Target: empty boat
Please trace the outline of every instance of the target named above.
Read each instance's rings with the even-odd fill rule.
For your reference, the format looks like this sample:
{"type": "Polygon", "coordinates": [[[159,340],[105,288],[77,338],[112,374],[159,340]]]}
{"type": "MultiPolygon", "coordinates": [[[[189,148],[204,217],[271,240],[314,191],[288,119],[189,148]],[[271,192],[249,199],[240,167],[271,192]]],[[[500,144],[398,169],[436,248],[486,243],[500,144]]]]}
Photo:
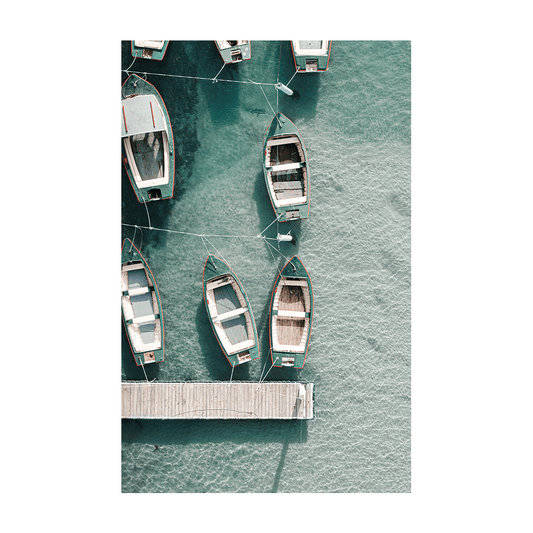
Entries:
{"type": "Polygon", "coordinates": [[[296,70],[299,72],[309,73],[316,72],[322,72],[328,70],[331,45],[331,41],[323,40],[301,40],[297,41],[291,41],[291,47],[296,70]]]}
{"type": "Polygon", "coordinates": [[[307,153],[299,131],[293,122],[281,113],[277,113],[267,129],[264,140],[264,153],[263,168],[267,188],[273,208],[280,222],[309,218],[309,204],[310,186],[307,153]]]}
{"type": "Polygon", "coordinates": [[[270,347],[273,366],[279,367],[284,366],[293,367],[299,369],[303,368],[309,345],[311,333],[313,316],[313,292],[310,278],[300,258],[295,255],[285,266],[276,280],[272,293],[270,309],[270,347]]]}
{"type": "Polygon", "coordinates": [[[259,353],[256,327],[251,307],[243,287],[238,278],[226,262],[210,254],[207,258],[204,268],[203,279],[204,300],[210,322],[218,342],[226,358],[233,367],[258,358],[259,353]]]}
{"type": "Polygon", "coordinates": [[[129,239],[124,239],[121,254],[122,265],[121,272],[122,304],[122,317],[131,349],[137,366],[164,360],[164,328],[160,297],[153,275],[143,256],[129,239]]]}
{"type": "Polygon", "coordinates": [[[145,59],[162,60],[167,49],[168,44],[168,40],[135,40],[131,42],[131,49],[133,57],[139,57],[145,59]]]}
{"type": "Polygon", "coordinates": [[[174,151],[174,141],[170,119],[164,102],[156,88],[152,84],[132,73],[122,85],[122,113],[121,128],[123,159],[124,164],[131,183],[138,200],[144,202],[172,198],[174,189],[175,160],[174,151]]]}
{"type": "Polygon", "coordinates": [[[251,58],[251,45],[249,40],[215,40],[217,48],[225,64],[232,63],[237,63],[251,58]]]}

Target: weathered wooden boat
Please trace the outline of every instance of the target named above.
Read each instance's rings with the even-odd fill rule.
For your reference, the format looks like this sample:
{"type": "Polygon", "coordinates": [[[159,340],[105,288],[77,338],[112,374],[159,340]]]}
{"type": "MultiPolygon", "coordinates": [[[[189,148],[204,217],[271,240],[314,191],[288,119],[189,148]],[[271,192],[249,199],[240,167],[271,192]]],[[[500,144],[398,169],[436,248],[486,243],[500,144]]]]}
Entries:
{"type": "Polygon", "coordinates": [[[281,113],[277,113],[267,129],[264,140],[264,156],[263,167],[266,184],[273,208],[280,222],[309,218],[309,204],[310,186],[307,153],[299,131],[292,121],[281,113]]]}
{"type": "Polygon", "coordinates": [[[234,366],[259,358],[259,352],[256,327],[251,307],[243,287],[241,283],[229,265],[222,260],[210,254],[207,258],[204,268],[203,279],[204,301],[209,319],[218,342],[229,363],[234,366]]]}
{"type": "Polygon", "coordinates": [[[173,196],[175,167],[174,140],[170,119],[164,102],[156,88],[152,84],[132,73],[122,85],[122,113],[121,128],[123,159],[131,184],[139,201],[144,202],[170,198],[173,196]]]}
{"type": "Polygon", "coordinates": [[[225,64],[231,63],[235,63],[251,59],[251,45],[249,40],[216,40],[215,42],[218,50],[225,64]]]}
{"type": "Polygon", "coordinates": [[[135,40],[131,42],[131,49],[133,57],[138,57],[146,59],[162,60],[166,52],[169,41],[167,40],[135,40]]]}
{"type": "Polygon", "coordinates": [[[297,72],[322,72],[328,70],[331,45],[331,41],[323,40],[301,40],[297,41],[291,41],[291,46],[295,65],[297,72]]]}
{"type": "Polygon", "coordinates": [[[294,256],[284,267],[275,282],[271,298],[269,327],[271,356],[273,365],[277,367],[287,366],[299,369],[303,368],[310,340],[313,316],[313,293],[311,281],[308,273],[298,256],[294,256]]]}
{"type": "Polygon", "coordinates": [[[125,239],[122,246],[121,257],[122,264],[121,273],[122,303],[122,317],[131,349],[137,366],[164,360],[164,327],[160,296],[152,273],[143,256],[129,239],[125,239]]]}

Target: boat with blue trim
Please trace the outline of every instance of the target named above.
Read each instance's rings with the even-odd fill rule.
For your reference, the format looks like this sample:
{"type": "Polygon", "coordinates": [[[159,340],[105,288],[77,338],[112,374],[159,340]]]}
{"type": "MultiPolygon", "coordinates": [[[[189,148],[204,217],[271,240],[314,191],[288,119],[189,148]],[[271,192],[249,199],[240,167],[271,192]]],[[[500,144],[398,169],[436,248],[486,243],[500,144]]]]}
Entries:
{"type": "Polygon", "coordinates": [[[328,70],[331,46],[331,41],[323,40],[301,40],[297,41],[291,41],[291,47],[296,70],[299,72],[309,73],[316,72],[323,72],[328,70]]]}
{"type": "Polygon", "coordinates": [[[298,256],[294,256],[287,263],[280,273],[274,285],[271,299],[269,327],[270,348],[273,367],[289,366],[299,369],[303,368],[309,346],[313,319],[313,291],[309,274],[298,256]]]}
{"type": "Polygon", "coordinates": [[[232,63],[237,63],[242,61],[251,59],[251,45],[249,40],[215,40],[217,48],[225,64],[232,63]]]}
{"type": "Polygon", "coordinates": [[[121,261],[122,317],[129,343],[137,366],[164,360],[164,327],[160,296],[154,277],[145,259],[129,238],[123,241],[121,253],[121,261]]]}
{"type": "Polygon", "coordinates": [[[208,317],[218,342],[226,358],[233,367],[258,358],[259,352],[256,325],[248,298],[241,283],[229,265],[224,261],[211,254],[206,259],[203,274],[203,283],[204,301],[208,317]]]}
{"type": "Polygon", "coordinates": [[[308,218],[310,201],[310,186],[307,153],[299,131],[295,124],[282,113],[277,113],[267,129],[264,139],[263,152],[264,150],[263,166],[265,181],[272,205],[279,222],[308,218]]]}
{"type": "Polygon", "coordinates": [[[121,129],[123,160],[127,173],[137,198],[141,202],[146,202],[172,198],[174,190],[175,161],[174,146],[174,140],[170,118],[163,100],[156,88],[150,83],[135,74],[131,74],[122,85],[122,112],[121,129]]]}
{"type": "Polygon", "coordinates": [[[169,40],[135,40],[131,42],[131,48],[132,56],[146,59],[159,60],[159,61],[163,59],[168,46],[169,40]]]}

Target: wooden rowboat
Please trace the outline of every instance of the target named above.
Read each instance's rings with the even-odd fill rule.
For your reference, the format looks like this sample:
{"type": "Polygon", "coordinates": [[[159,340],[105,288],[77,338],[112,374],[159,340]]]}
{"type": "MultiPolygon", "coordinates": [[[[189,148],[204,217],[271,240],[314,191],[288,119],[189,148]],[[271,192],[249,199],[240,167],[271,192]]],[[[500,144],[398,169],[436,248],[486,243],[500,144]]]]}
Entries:
{"type": "Polygon", "coordinates": [[[300,258],[295,255],[285,266],[276,280],[272,293],[270,309],[270,345],[272,362],[275,367],[287,366],[299,369],[303,368],[310,340],[313,316],[313,292],[310,278],[300,258]]]}
{"type": "Polygon", "coordinates": [[[293,122],[281,113],[277,113],[267,129],[264,140],[263,153],[264,157],[263,166],[265,181],[272,205],[279,222],[308,218],[309,214],[310,186],[307,153],[299,131],[293,122]]]}
{"type": "Polygon", "coordinates": [[[259,352],[256,327],[251,307],[243,287],[239,280],[229,265],[222,260],[212,255],[208,255],[204,268],[203,279],[204,302],[210,322],[218,342],[229,363],[234,366],[259,358],[259,352]]]}
{"type": "Polygon", "coordinates": [[[150,83],[136,75],[132,73],[122,85],[122,102],[121,133],[122,139],[123,161],[131,183],[138,200],[144,202],[170,198],[173,197],[175,168],[174,141],[170,119],[164,102],[156,88],[150,83]]]}
{"type": "Polygon", "coordinates": [[[121,272],[122,304],[122,317],[131,349],[137,366],[154,362],[162,362],[164,358],[164,328],[160,297],[153,275],[143,256],[129,239],[124,239],[121,254],[122,265],[121,272]]]}
{"type": "Polygon", "coordinates": [[[235,63],[251,59],[251,45],[249,40],[215,40],[217,48],[225,64],[231,63],[235,63]]]}
{"type": "Polygon", "coordinates": [[[331,46],[331,41],[323,40],[300,40],[298,41],[291,41],[291,48],[293,53],[293,57],[296,69],[300,73],[304,73],[323,72],[328,70],[331,46]]]}
{"type": "Polygon", "coordinates": [[[131,46],[132,56],[145,59],[158,60],[162,60],[167,49],[169,41],[167,40],[135,40],[131,42],[131,46]]]}

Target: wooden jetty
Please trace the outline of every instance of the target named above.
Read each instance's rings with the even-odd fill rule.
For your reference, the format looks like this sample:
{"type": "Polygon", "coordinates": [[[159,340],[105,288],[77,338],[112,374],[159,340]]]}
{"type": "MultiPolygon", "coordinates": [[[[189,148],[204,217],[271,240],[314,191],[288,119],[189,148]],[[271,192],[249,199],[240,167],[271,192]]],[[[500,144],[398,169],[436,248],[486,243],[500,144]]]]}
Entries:
{"type": "Polygon", "coordinates": [[[127,419],[297,419],[301,420],[314,418],[313,409],[313,383],[293,382],[172,382],[148,382],[128,381],[122,383],[121,397],[122,401],[122,418],[127,419]]]}

